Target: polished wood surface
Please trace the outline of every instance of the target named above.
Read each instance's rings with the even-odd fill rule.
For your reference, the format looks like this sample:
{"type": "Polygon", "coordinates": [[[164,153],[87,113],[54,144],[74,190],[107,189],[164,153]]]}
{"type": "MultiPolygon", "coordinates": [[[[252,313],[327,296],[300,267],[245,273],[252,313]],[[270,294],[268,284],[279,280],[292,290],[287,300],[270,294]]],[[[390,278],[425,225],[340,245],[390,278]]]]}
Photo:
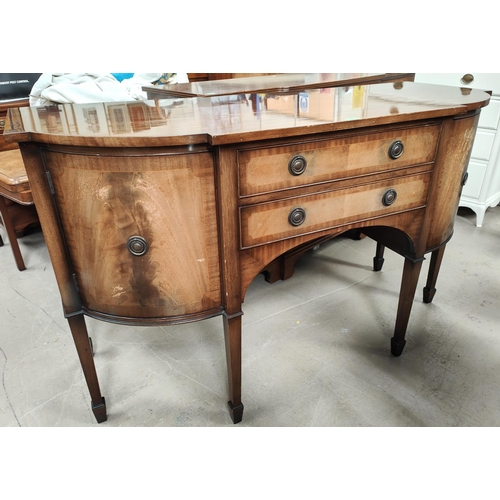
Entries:
{"type": "Polygon", "coordinates": [[[481,108],[489,103],[488,93],[404,82],[361,86],[357,85],[292,92],[286,96],[270,93],[141,103],[141,113],[131,112],[129,104],[62,105],[9,111],[5,140],[19,142],[63,302],[89,388],[96,421],[106,420],[106,406],[100,390],[83,315],[125,324],[168,324],[222,315],[226,345],[230,416],[237,423],[243,416],[241,377],[241,329],[242,303],[251,280],[282,255],[353,229],[377,241],[376,270],[381,270],[384,247],[399,253],[405,261],[391,352],[398,357],[402,352],[421,265],[427,253],[432,253],[433,266],[426,285],[431,301],[444,248],[453,233],[453,222],[481,108]],[[141,250],[142,241],[147,245],[145,254],[134,254],[131,250],[141,250]]]}
{"type": "Polygon", "coordinates": [[[348,85],[363,85],[393,81],[412,81],[415,75],[411,73],[283,73],[261,76],[242,76],[242,77],[191,82],[183,84],[156,86],[144,86],[143,90],[147,92],[149,98],[180,97],[209,97],[235,95],[260,92],[277,93],[287,93],[291,91],[308,90],[318,88],[324,88],[348,85]]]}
{"type": "MultiPolygon", "coordinates": [[[[462,114],[477,107],[478,91],[470,91],[465,95],[457,88],[408,82],[401,84],[385,84],[342,88],[314,89],[307,92],[309,101],[315,104],[314,108],[301,108],[299,91],[283,97],[270,94],[247,94],[243,99],[236,96],[190,99],[162,105],[160,101],[147,101],[143,103],[98,103],[94,105],[61,104],[45,108],[32,108],[10,109],[8,115],[8,127],[4,135],[6,141],[50,140],[52,144],[78,145],[96,147],[147,147],[204,144],[215,146],[253,140],[276,139],[331,132],[355,130],[376,125],[385,125],[462,114]],[[131,106],[141,106],[145,114],[144,127],[140,130],[133,128],[129,110],[131,106]],[[273,102],[284,98],[290,103],[285,112],[272,110],[273,102]],[[84,111],[95,113],[96,124],[89,125],[84,118],[84,111]],[[113,127],[117,110],[124,126],[120,128],[113,127]]],[[[486,95],[484,103],[490,98],[486,95]]]]}

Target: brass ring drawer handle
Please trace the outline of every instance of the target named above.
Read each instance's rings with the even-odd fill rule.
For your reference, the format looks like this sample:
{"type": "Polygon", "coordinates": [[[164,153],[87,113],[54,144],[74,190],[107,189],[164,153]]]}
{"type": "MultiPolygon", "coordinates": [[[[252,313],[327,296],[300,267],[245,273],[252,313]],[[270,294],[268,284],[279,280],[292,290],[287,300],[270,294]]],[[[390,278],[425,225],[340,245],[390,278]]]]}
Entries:
{"type": "Polygon", "coordinates": [[[404,150],[404,145],[402,141],[400,140],[396,140],[390,145],[389,149],[388,154],[391,159],[398,159],[403,154],[404,150]]]}
{"type": "Polygon", "coordinates": [[[395,201],[397,197],[397,191],[393,189],[388,189],[384,194],[382,198],[382,202],[384,206],[388,206],[392,205],[395,201]]]}
{"type": "Polygon", "coordinates": [[[474,80],[474,76],[471,74],[465,74],[461,79],[461,83],[468,85],[472,83],[474,80]]]}
{"type": "Polygon", "coordinates": [[[146,241],[143,237],[139,236],[133,236],[128,239],[127,244],[127,248],[132,255],[137,256],[141,256],[145,254],[148,250],[148,245],[146,241]]]}
{"type": "Polygon", "coordinates": [[[295,226],[300,226],[304,222],[306,217],[306,213],[304,209],[302,208],[294,208],[290,213],[288,217],[288,221],[290,225],[295,226]]]}
{"type": "Polygon", "coordinates": [[[303,156],[299,155],[295,155],[289,162],[288,167],[288,169],[291,175],[297,176],[302,174],[306,169],[307,165],[307,161],[306,160],[303,156]]]}

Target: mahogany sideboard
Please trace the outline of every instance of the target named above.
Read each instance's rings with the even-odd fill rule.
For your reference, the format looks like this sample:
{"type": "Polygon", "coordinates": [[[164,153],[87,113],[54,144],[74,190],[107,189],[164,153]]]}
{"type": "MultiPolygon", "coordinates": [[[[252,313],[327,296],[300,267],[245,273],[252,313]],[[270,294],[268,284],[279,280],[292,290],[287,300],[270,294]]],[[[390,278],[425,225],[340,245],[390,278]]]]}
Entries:
{"type": "Polygon", "coordinates": [[[92,409],[98,423],[107,418],[84,316],[116,323],[134,325],[169,325],[222,315],[227,357],[230,415],[235,423],[242,420],[241,375],[241,306],[249,284],[272,260],[303,245],[356,228],[377,242],[378,263],[386,246],[405,258],[391,353],[397,357],[402,353],[417,282],[425,254],[432,253],[425,300],[431,301],[445,245],[452,236],[454,220],[481,109],[491,97],[483,91],[407,82],[296,91],[285,95],[271,93],[130,103],[71,104],[9,110],[4,139],[19,143],[62,299],[64,314],[68,321],[91,396],[92,409]]]}

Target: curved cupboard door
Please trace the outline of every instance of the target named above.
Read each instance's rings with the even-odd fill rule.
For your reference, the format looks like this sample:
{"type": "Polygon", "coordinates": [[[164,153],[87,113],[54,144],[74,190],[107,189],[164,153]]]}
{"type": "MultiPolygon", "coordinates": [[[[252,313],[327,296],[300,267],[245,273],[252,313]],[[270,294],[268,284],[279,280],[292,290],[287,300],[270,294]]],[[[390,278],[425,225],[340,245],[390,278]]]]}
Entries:
{"type": "Polygon", "coordinates": [[[124,322],[133,318],[171,318],[203,313],[221,307],[213,158],[210,152],[173,154],[166,151],[143,152],[133,156],[125,148],[120,150],[106,149],[96,154],[84,150],[60,147],[44,151],[45,160],[52,182],[57,209],[66,239],[66,245],[77,283],[83,306],[90,315],[111,315],[124,322]]]}

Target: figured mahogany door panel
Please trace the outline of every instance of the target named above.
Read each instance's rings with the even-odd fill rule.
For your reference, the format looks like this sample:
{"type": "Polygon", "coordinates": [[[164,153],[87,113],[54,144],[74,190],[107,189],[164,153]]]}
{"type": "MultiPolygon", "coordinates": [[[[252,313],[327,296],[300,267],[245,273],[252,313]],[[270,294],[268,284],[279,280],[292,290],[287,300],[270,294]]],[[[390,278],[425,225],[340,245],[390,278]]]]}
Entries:
{"type": "Polygon", "coordinates": [[[221,306],[213,161],[210,153],[142,156],[115,156],[105,151],[98,155],[72,154],[68,152],[45,151],[45,160],[54,187],[56,203],[83,304],[86,309],[120,317],[168,317],[195,314],[221,306]]]}
{"type": "Polygon", "coordinates": [[[241,197],[336,180],[399,169],[413,165],[429,163],[434,160],[441,125],[425,125],[406,129],[389,129],[381,133],[373,133],[319,141],[303,142],[296,144],[238,151],[239,181],[241,197]]]}
{"type": "Polygon", "coordinates": [[[351,188],[324,192],[306,196],[291,198],[281,201],[244,207],[240,209],[241,232],[241,249],[315,232],[330,228],[385,216],[389,214],[425,207],[431,172],[413,176],[401,177],[392,181],[384,181],[351,188]]]}

